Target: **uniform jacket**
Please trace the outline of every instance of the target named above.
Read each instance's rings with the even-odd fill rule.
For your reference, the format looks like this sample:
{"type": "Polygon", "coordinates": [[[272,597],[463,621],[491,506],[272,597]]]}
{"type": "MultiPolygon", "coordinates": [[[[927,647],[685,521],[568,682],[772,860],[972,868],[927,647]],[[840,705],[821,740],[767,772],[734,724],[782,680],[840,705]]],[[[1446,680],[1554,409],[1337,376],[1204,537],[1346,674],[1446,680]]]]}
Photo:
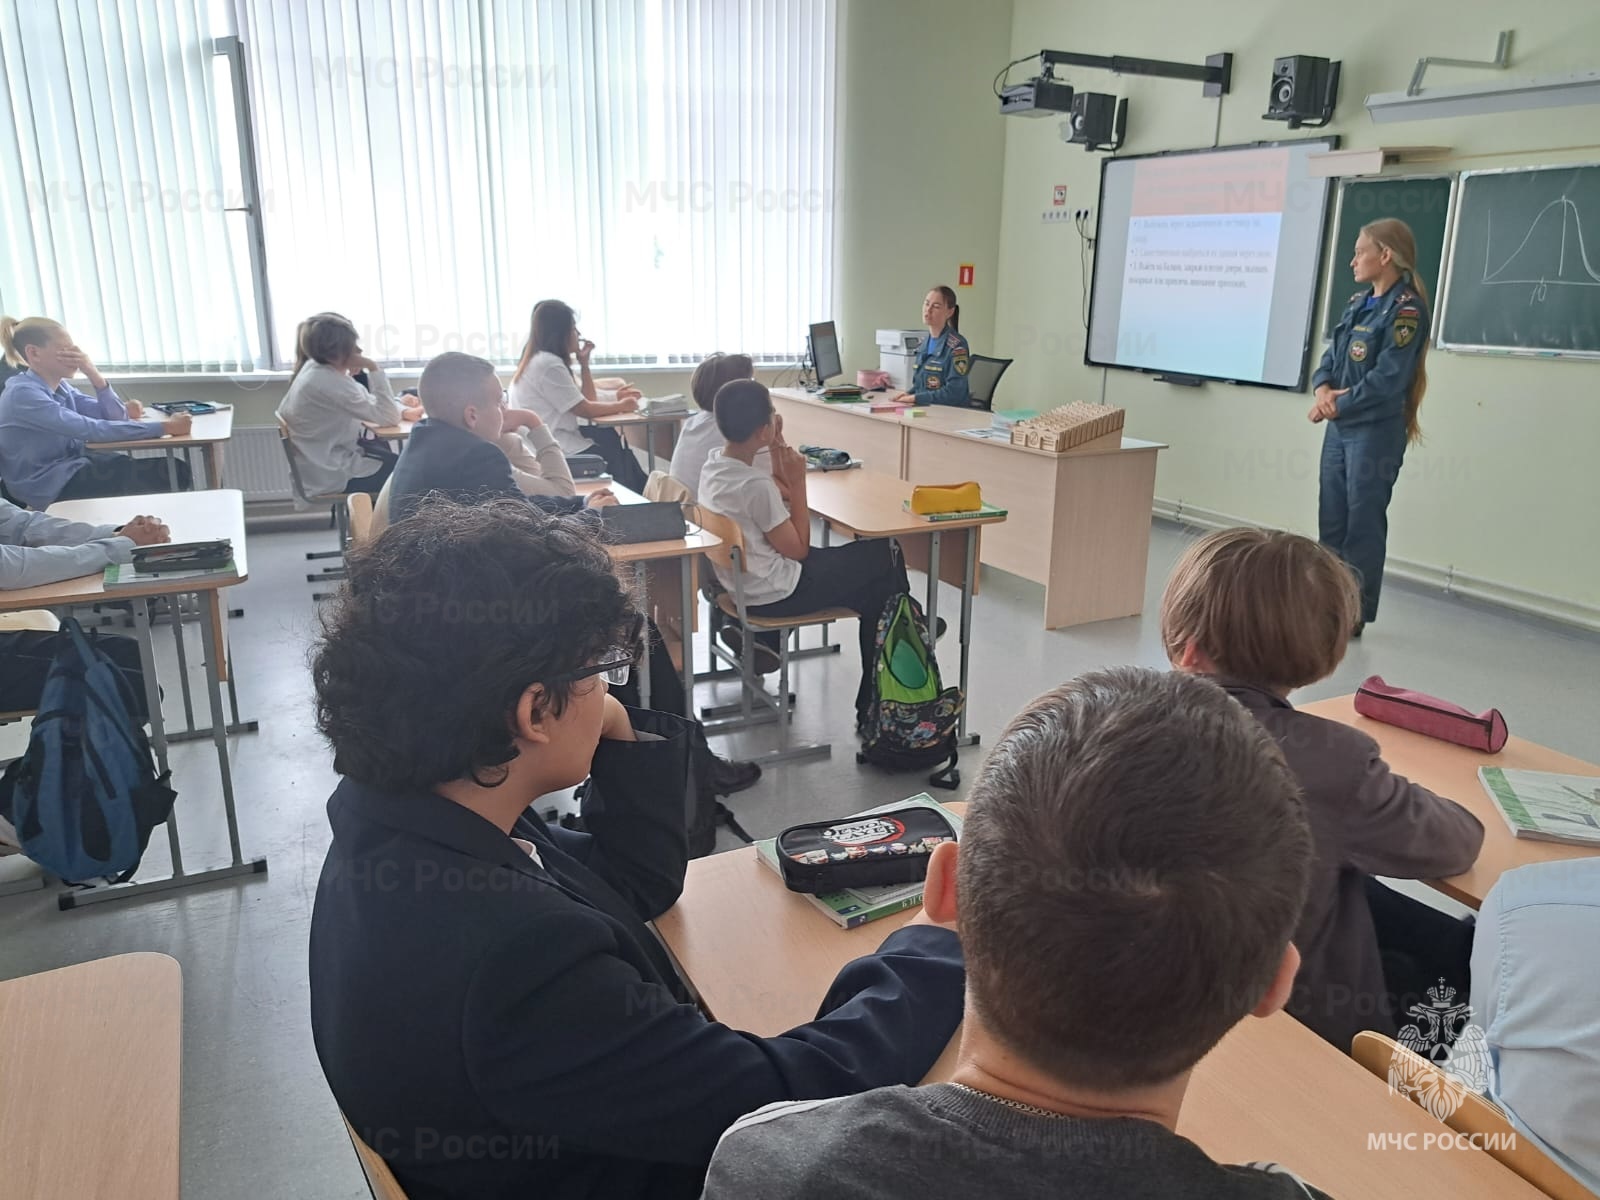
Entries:
{"type": "Polygon", "coordinates": [[[1430,879],[1461,873],[1474,863],[1483,840],[1483,825],[1463,807],[1391,772],[1373,738],[1344,724],[1298,711],[1287,701],[1259,688],[1220,678],[1218,682],[1259,720],[1280,746],[1304,793],[1315,844],[1310,893],[1294,939],[1303,959],[1287,1010],[1345,1053],[1355,1033],[1369,1028],[1393,1037],[1398,1029],[1387,998],[1377,938],[1365,895],[1365,877],[1377,875],[1407,879],[1430,879]]]}
{"type": "Polygon", "coordinates": [[[1339,428],[1403,421],[1406,400],[1420,355],[1431,333],[1431,314],[1406,275],[1382,296],[1374,296],[1370,286],[1349,299],[1313,378],[1313,388],[1326,384],[1336,389],[1350,389],[1337,403],[1339,428]]]}
{"type": "Polygon", "coordinates": [[[874,954],[847,965],[821,1000],[826,1016],[773,1038],[760,1038],[711,1021],[690,1000],[665,950],[645,922],[673,905],[683,885],[687,856],[684,822],[689,743],[685,721],[629,710],[635,728],[664,740],[599,743],[582,812],[588,834],[523,819],[513,833],[536,847],[538,862],[482,817],[424,790],[386,793],[345,779],[328,802],[333,838],[318,886],[310,935],[311,1019],[317,1053],[338,1104],[364,1140],[388,1159],[411,1200],[697,1197],[715,1141],[740,1115],[779,1100],[848,1094],[886,1084],[916,1082],[931,1067],[960,1022],[964,973],[956,935],[927,925],[898,931],[874,954]]]}
{"type": "Polygon", "coordinates": [[[970,350],[967,342],[959,332],[947,324],[938,337],[924,340],[919,350],[911,390],[920,404],[968,407],[970,403],[967,377],[970,366],[970,350]]]}
{"type": "Polygon", "coordinates": [[[0,475],[11,494],[32,508],[42,510],[50,506],[74,475],[89,462],[85,443],[141,440],[163,436],[164,419],[129,420],[125,405],[109,385],[90,396],[63,380],[52,392],[38,374],[27,368],[8,377],[0,394],[0,475]]]}
{"type": "Polygon", "coordinates": [[[525,496],[515,481],[510,460],[498,445],[483,440],[466,430],[428,418],[417,422],[401,454],[388,485],[390,520],[397,521],[409,516],[427,493],[439,492],[467,504],[501,498],[523,499],[549,512],[564,513],[581,511],[585,500],[575,496],[525,496]]]}

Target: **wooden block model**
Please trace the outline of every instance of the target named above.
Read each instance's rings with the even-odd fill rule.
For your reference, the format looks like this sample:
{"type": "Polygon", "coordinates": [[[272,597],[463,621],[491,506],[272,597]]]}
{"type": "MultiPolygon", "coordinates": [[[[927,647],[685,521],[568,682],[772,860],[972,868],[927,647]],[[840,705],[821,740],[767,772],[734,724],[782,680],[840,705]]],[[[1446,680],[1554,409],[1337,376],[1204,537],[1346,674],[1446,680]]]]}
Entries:
{"type": "Polygon", "coordinates": [[[1011,439],[1013,444],[1058,453],[1082,447],[1089,443],[1115,436],[1119,439],[1125,422],[1125,410],[1109,406],[1074,402],[1017,423],[1012,429],[1011,439]]]}

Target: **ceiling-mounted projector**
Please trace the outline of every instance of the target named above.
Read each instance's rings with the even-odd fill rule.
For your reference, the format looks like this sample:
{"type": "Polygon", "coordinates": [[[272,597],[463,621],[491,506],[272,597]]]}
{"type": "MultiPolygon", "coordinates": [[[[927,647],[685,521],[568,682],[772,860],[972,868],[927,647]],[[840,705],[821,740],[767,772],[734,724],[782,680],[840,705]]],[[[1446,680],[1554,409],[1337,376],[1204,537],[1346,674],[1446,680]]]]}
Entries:
{"type": "Polygon", "coordinates": [[[1041,75],[1024,83],[1005,87],[1000,93],[1000,114],[1038,118],[1071,112],[1074,90],[1071,85],[1041,75]]]}

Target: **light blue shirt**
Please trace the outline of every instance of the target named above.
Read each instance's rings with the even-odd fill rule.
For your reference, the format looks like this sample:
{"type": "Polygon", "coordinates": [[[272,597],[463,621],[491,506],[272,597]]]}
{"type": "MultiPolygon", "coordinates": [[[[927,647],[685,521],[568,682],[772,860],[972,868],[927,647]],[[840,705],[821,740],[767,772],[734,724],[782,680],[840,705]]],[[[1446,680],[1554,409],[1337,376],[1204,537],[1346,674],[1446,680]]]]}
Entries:
{"type": "Polygon", "coordinates": [[[139,440],[163,436],[164,424],[161,420],[128,420],[126,407],[109,385],[90,397],[63,380],[52,392],[38,374],[30,369],[9,378],[0,394],[0,476],[10,493],[32,508],[43,510],[53,503],[72,476],[88,462],[85,443],[139,440]]]}
{"type": "Polygon", "coordinates": [[[1492,1060],[1488,1095],[1505,1110],[1513,1125],[1588,1188],[1600,1192],[1600,857],[1523,866],[1504,873],[1485,898],[1479,915],[1472,959],[1472,1018],[1486,1033],[1492,1060]]]}
{"type": "Polygon", "coordinates": [[[0,590],[34,587],[97,572],[109,564],[131,562],[133,541],[117,534],[115,526],[95,526],[21,509],[0,499],[0,590]]]}

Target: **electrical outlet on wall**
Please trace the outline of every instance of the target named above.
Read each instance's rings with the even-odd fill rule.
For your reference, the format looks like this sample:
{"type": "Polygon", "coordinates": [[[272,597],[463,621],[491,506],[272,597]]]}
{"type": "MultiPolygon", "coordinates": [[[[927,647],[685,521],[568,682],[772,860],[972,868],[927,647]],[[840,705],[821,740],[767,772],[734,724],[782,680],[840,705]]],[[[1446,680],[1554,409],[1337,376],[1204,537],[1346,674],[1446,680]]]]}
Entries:
{"type": "Polygon", "coordinates": [[[1073,212],[1064,208],[1052,208],[1041,211],[1041,222],[1048,224],[1064,223],[1071,224],[1074,220],[1073,212]]]}

